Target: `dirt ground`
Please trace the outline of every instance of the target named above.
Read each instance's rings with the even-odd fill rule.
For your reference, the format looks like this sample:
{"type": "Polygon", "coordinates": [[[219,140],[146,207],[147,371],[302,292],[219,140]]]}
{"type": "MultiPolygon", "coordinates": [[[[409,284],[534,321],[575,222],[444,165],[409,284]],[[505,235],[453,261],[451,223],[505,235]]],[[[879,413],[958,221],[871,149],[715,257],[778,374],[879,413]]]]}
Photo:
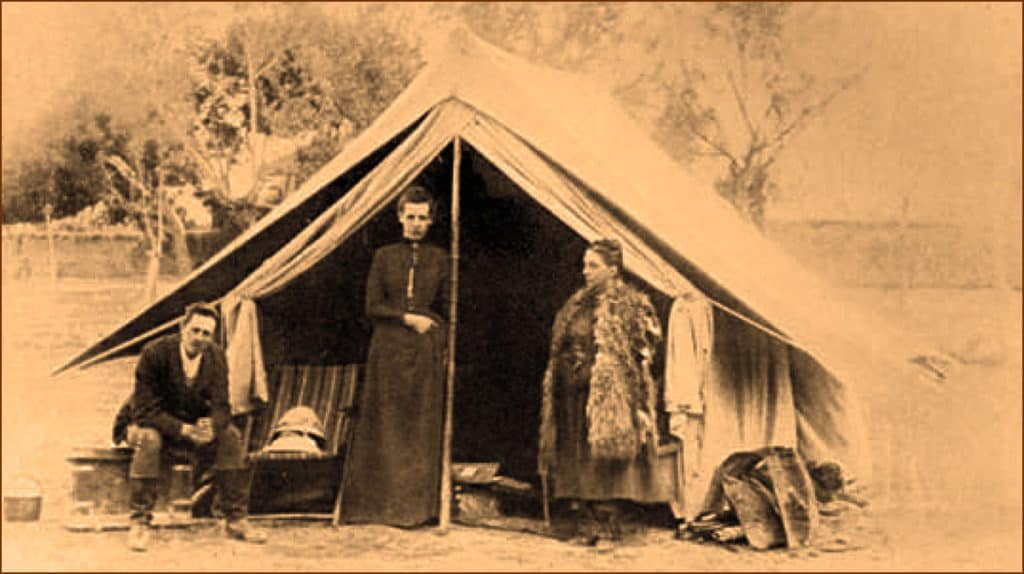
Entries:
{"type": "Polygon", "coordinates": [[[604,554],[529,534],[456,526],[443,536],[430,528],[410,531],[377,526],[345,526],[337,530],[317,523],[272,526],[268,545],[252,546],[223,540],[212,527],[157,533],[151,551],[143,555],[126,551],[124,532],[75,534],[63,529],[70,493],[70,476],[65,458],[73,446],[105,444],[112,415],[131,388],[132,360],[119,360],[51,379],[49,371],[119,324],[140,306],[138,282],[63,280],[54,290],[43,279],[16,283],[5,279],[3,286],[2,459],[4,484],[22,472],[39,479],[44,493],[43,514],[38,523],[3,523],[2,570],[769,570],[1021,570],[1021,293],[985,290],[892,292],[858,290],[850,294],[906,325],[935,336],[943,346],[974,362],[957,367],[951,379],[939,386],[892,381],[865,391],[877,457],[871,505],[865,513],[851,516],[840,533],[814,549],[762,552],[676,541],[668,530],[654,530],[604,554]]]}

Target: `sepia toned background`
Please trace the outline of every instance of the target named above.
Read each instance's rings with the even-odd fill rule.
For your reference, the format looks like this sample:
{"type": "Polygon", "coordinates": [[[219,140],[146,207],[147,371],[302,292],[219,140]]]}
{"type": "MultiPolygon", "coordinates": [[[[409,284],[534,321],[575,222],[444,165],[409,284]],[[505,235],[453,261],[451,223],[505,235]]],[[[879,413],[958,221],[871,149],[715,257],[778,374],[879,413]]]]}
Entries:
{"type": "MultiPolygon", "coordinates": [[[[283,528],[265,549],[221,547],[213,536],[174,535],[143,560],[123,552],[123,534],[70,535],[61,527],[70,481],[64,458],[73,445],[106,443],[111,416],[131,387],[132,360],[120,360],[51,379],[48,372],[141,309],[146,301],[146,254],[140,232],[130,226],[97,227],[88,217],[68,213],[56,234],[52,255],[38,212],[9,200],[33,194],[25,165],[60,156],[69,136],[102,112],[138,138],[157,131],[146,117],[152,103],[169,106],[162,129],[187,128],[190,45],[218,39],[246,18],[270,22],[268,30],[282,29],[289,18],[310,25],[315,40],[319,21],[345,26],[368,23],[403,45],[384,60],[396,81],[333,134],[339,147],[397,93],[442,31],[459,25],[532,61],[597,77],[667,151],[713,190],[728,168],[720,157],[702,152],[671,111],[699,68],[706,78],[695,85],[702,104],[716,109],[722,141],[741,150],[744,135],[729,89],[716,74],[735,64],[704,25],[710,5],[532,4],[311,5],[292,9],[225,4],[2,4],[3,243],[3,481],[27,473],[40,481],[46,498],[40,523],[4,525],[4,569],[343,569],[347,568],[618,569],[1021,569],[1021,100],[1021,8],[1018,3],[800,4],[788,13],[778,46],[785,55],[785,69],[814,79],[808,102],[840,85],[833,100],[788,139],[773,165],[762,231],[853,301],[850,312],[876,312],[901,329],[923,336],[952,361],[947,380],[935,383],[893,380],[865,390],[877,468],[871,519],[853,534],[858,550],[842,553],[741,553],[677,543],[666,533],[653,534],[649,543],[601,556],[528,535],[456,528],[448,537],[371,527],[344,530],[283,528]],[[27,214],[20,220],[8,219],[16,207],[27,214]],[[16,273],[23,264],[32,269],[29,278],[16,273]]],[[[285,180],[261,201],[273,203],[317,160],[298,162],[286,137],[272,163],[285,180]]],[[[194,265],[225,241],[198,212],[188,244],[194,265]]],[[[165,261],[154,287],[158,294],[176,283],[187,270],[165,261]]],[[[614,161],[630,162],[628,149],[614,161]]]]}

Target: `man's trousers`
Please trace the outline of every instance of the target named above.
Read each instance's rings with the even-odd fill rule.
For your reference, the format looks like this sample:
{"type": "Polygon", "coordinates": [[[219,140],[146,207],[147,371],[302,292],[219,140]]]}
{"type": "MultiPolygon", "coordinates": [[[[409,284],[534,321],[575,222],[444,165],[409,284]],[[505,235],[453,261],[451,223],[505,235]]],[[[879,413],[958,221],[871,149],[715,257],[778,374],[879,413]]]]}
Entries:
{"type": "Polygon", "coordinates": [[[134,452],[129,473],[132,520],[149,522],[157,499],[157,485],[160,477],[161,459],[165,449],[192,452],[201,464],[211,462],[215,473],[214,482],[217,494],[216,508],[229,520],[237,520],[246,517],[249,497],[249,474],[245,464],[245,454],[241,434],[235,426],[230,425],[209,444],[198,446],[185,439],[165,437],[155,429],[133,425],[128,428],[128,441],[134,452]]]}

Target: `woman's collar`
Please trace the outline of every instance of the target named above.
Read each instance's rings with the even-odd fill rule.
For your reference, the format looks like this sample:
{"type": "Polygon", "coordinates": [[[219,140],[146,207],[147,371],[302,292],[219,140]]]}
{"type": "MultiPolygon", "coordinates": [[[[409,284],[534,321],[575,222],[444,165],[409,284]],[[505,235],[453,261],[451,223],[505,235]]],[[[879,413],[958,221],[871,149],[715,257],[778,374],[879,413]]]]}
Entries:
{"type": "Polygon", "coordinates": [[[622,280],[620,276],[616,275],[611,277],[600,283],[590,286],[585,287],[589,292],[598,293],[603,293],[620,288],[622,285],[622,280]]]}

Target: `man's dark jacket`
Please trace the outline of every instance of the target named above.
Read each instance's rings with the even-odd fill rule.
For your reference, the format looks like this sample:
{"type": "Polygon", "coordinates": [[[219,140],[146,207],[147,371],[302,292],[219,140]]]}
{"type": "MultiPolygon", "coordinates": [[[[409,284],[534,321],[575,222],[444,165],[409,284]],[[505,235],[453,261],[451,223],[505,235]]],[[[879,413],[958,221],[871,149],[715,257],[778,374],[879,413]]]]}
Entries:
{"type": "Polygon", "coordinates": [[[182,424],[194,424],[199,417],[212,417],[215,433],[218,437],[230,422],[226,360],[222,349],[212,344],[203,350],[199,369],[192,385],[187,385],[183,370],[180,347],[181,339],[180,334],[170,334],[145,345],[136,366],[134,391],[131,401],[131,421],[142,427],[154,428],[167,437],[181,437],[182,424]]]}

